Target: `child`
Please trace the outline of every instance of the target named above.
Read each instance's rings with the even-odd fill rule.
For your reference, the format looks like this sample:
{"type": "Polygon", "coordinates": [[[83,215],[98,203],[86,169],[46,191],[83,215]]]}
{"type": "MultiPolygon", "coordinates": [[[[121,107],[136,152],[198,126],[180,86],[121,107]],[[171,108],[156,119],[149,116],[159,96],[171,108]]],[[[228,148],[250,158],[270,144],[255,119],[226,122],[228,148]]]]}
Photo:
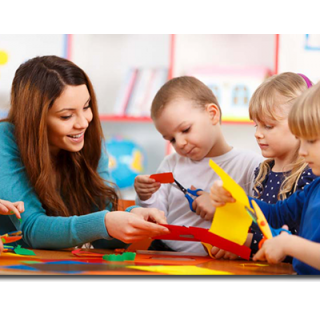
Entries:
{"type": "MultiPolygon", "coordinates": [[[[248,193],[252,193],[254,170],[262,160],[262,156],[250,151],[239,150],[228,145],[221,131],[221,111],[217,99],[209,88],[194,77],[184,76],[169,80],[158,92],[153,101],[151,109],[151,115],[156,128],[165,139],[171,142],[176,152],[166,157],[156,172],[172,172],[175,179],[186,188],[194,186],[203,190],[198,192],[198,196],[193,203],[193,213],[190,208],[187,200],[181,190],[176,188],[175,184],[161,184],[145,175],[136,177],[134,186],[137,194],[136,203],[144,207],[155,207],[165,212],[169,224],[210,228],[212,218],[214,213],[209,196],[210,186],[218,177],[209,166],[209,159],[212,159],[226,170],[248,193]]],[[[206,254],[201,244],[196,242],[176,241],[159,241],[155,240],[150,249],[196,252],[206,254]]]]}
{"type": "MultiPolygon", "coordinates": [[[[312,182],[316,177],[303,159],[298,153],[300,143],[291,132],[288,125],[288,115],[295,100],[299,96],[312,85],[309,79],[303,75],[287,72],[269,78],[260,85],[254,93],[249,104],[249,110],[250,118],[256,123],[256,131],[255,136],[260,147],[263,156],[267,159],[255,170],[254,193],[254,197],[271,204],[289,197],[296,191],[303,190],[304,186],[312,182]]],[[[258,245],[263,236],[259,229],[254,223],[252,226],[252,239],[248,240],[252,253],[258,252],[258,245]]],[[[216,248],[212,250],[212,254],[218,258],[223,254],[216,248]]],[[[290,230],[293,234],[297,234],[298,230],[298,225],[294,225],[290,230]]],[[[290,262],[291,258],[286,261],[290,262]]]]}
{"type": "MultiPolygon", "coordinates": [[[[24,203],[21,201],[19,201],[14,203],[8,202],[10,201],[2,200],[0,198],[0,215],[8,215],[15,214],[17,218],[21,219],[21,215],[20,214],[24,212],[24,203]]],[[[3,250],[3,245],[1,239],[0,240],[0,256],[3,250]]]]}
{"type": "MultiPolygon", "coordinates": [[[[300,225],[299,232],[299,236],[295,235],[282,234],[272,239],[266,241],[262,247],[253,258],[253,260],[266,260],[271,263],[279,263],[287,254],[293,257],[293,267],[298,274],[320,274],[320,225],[319,221],[320,213],[320,179],[316,178],[311,184],[306,185],[304,189],[291,195],[290,198],[280,201],[273,205],[262,201],[256,200],[263,212],[270,225],[274,228],[279,228],[285,225],[291,226],[297,223],[300,225]]],[[[292,133],[299,138],[300,142],[299,154],[303,157],[310,167],[315,175],[320,176],[320,83],[308,90],[299,97],[294,104],[288,118],[289,126],[292,133]]],[[[216,207],[224,205],[227,202],[234,202],[231,194],[221,187],[221,181],[213,183],[210,195],[212,200],[212,204],[216,207]]]]}

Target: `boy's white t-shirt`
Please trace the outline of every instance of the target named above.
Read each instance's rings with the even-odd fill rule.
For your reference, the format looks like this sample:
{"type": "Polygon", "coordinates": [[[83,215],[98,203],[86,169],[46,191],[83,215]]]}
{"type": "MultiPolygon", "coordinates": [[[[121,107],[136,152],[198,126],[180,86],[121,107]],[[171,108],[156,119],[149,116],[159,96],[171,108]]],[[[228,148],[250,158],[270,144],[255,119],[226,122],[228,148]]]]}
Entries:
{"type": "MultiPolygon", "coordinates": [[[[158,169],[156,173],[172,172],[174,177],[181,185],[187,189],[192,185],[198,189],[199,188],[209,193],[212,185],[215,180],[220,180],[220,177],[213,171],[209,165],[209,159],[211,159],[216,163],[236,181],[245,191],[249,195],[253,195],[254,171],[263,160],[262,156],[252,151],[233,148],[232,150],[221,156],[210,158],[205,158],[199,161],[193,161],[187,157],[183,157],[175,153],[165,157],[158,169]]],[[[153,194],[151,198],[145,201],[136,198],[136,204],[145,207],[152,207],[157,208],[165,212],[168,224],[190,227],[191,226],[209,229],[211,225],[212,221],[203,220],[200,216],[190,210],[188,201],[185,197],[183,192],[172,184],[162,184],[159,190],[153,194]]],[[[181,241],[161,240],[175,251],[200,253],[204,255],[207,254],[200,242],[181,241]]]]}

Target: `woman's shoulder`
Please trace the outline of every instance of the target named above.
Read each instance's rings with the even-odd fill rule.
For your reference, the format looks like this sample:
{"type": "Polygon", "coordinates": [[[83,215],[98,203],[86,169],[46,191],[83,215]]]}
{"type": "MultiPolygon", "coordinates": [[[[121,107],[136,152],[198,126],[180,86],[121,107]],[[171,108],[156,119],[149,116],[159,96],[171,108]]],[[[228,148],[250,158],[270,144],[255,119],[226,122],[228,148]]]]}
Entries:
{"type": "Polygon", "coordinates": [[[0,122],[0,158],[9,158],[14,155],[14,156],[19,155],[19,151],[14,133],[14,125],[8,122],[0,122]]]}
{"type": "Polygon", "coordinates": [[[7,121],[1,121],[0,124],[0,130],[2,131],[6,130],[10,129],[8,130],[12,130],[14,129],[14,125],[11,123],[7,121]]]}
{"type": "Polygon", "coordinates": [[[1,122],[0,123],[0,141],[4,141],[5,142],[8,140],[15,140],[14,133],[14,126],[12,123],[5,121],[1,122]]]}

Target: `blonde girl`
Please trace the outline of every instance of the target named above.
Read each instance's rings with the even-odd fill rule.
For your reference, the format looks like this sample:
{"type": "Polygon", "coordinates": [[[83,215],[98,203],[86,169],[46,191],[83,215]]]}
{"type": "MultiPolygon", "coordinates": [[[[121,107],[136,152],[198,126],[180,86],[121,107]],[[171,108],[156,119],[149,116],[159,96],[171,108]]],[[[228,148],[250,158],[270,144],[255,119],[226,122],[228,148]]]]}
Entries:
{"type": "Polygon", "coordinates": [[[282,200],[286,198],[296,191],[303,188],[306,183],[306,179],[313,180],[310,176],[311,172],[307,165],[302,157],[298,155],[299,146],[299,142],[290,131],[288,125],[288,115],[295,99],[312,84],[310,80],[303,75],[287,72],[272,77],[266,80],[255,92],[249,104],[249,111],[250,117],[256,124],[256,131],[255,136],[260,147],[262,154],[266,159],[260,166],[256,172],[256,177],[254,187],[256,193],[256,197],[269,203],[274,203],[278,200],[282,200]],[[278,173],[274,178],[270,175],[274,172],[278,173]]]}
{"type": "MultiPolygon", "coordinates": [[[[249,113],[250,117],[255,123],[256,128],[255,137],[260,148],[262,155],[266,158],[255,171],[254,192],[254,196],[262,201],[270,204],[274,204],[279,200],[283,200],[289,197],[295,192],[303,189],[316,178],[304,158],[299,155],[300,142],[290,131],[288,123],[288,115],[296,99],[313,84],[305,75],[290,72],[286,72],[271,77],[266,80],[257,88],[252,97],[249,104],[249,113]]],[[[251,229],[251,233],[246,244],[250,245],[253,254],[258,251],[258,244],[262,238],[262,234],[258,228],[253,224],[251,229]]],[[[290,231],[294,234],[298,234],[299,224],[291,224],[290,231]]],[[[220,251],[216,247],[213,253],[216,254],[220,251]]]]}

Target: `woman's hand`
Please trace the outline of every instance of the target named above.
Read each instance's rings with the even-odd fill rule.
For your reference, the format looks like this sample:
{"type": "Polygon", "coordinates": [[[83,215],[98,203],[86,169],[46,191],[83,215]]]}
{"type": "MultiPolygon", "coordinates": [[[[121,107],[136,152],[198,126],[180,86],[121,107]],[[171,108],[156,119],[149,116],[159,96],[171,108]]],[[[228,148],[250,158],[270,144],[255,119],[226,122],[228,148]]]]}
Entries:
{"type": "Polygon", "coordinates": [[[15,214],[18,219],[21,219],[21,217],[20,213],[23,213],[25,209],[24,208],[24,202],[20,201],[12,203],[12,202],[4,200],[0,200],[0,214],[5,215],[10,215],[15,214]]]}
{"type": "Polygon", "coordinates": [[[163,212],[157,209],[153,208],[135,208],[130,212],[118,211],[108,212],[105,217],[105,224],[108,232],[111,237],[118,239],[126,243],[130,243],[138,241],[147,238],[151,238],[163,234],[167,234],[171,232],[166,228],[157,224],[157,223],[166,224],[167,222],[165,216],[163,212]]]}

